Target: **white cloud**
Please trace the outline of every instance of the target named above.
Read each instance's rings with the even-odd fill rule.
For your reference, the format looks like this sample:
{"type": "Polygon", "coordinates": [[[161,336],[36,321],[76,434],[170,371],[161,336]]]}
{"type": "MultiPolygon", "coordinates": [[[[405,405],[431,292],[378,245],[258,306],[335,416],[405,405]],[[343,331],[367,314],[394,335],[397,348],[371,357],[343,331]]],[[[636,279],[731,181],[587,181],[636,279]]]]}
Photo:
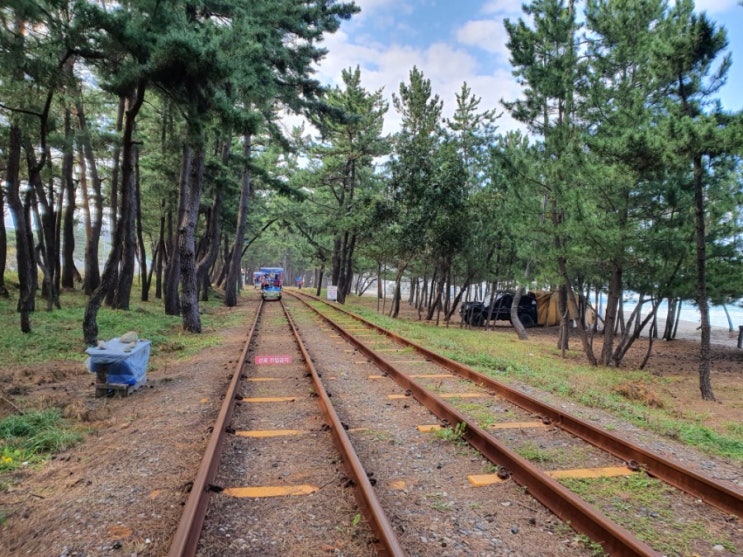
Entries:
{"type": "Polygon", "coordinates": [[[489,19],[487,20],[476,20],[470,21],[456,30],[456,37],[459,42],[463,44],[476,47],[499,56],[504,60],[508,60],[509,52],[506,46],[508,38],[502,20],[489,19]]]}
{"type": "MultiPolygon", "coordinates": [[[[342,69],[360,66],[363,86],[370,92],[383,88],[385,98],[390,102],[390,109],[385,120],[385,134],[399,130],[400,121],[391,103],[392,93],[398,93],[400,82],[409,82],[409,72],[414,66],[418,67],[431,82],[433,94],[437,94],[444,103],[444,116],[450,118],[456,106],[456,94],[460,92],[462,83],[466,81],[474,94],[482,99],[480,110],[496,109],[501,112],[500,98],[513,99],[521,93],[508,67],[484,75],[475,56],[463,48],[440,42],[434,43],[425,48],[417,48],[407,45],[394,44],[390,45],[372,42],[362,44],[354,42],[348,34],[341,31],[328,38],[325,45],[330,51],[321,64],[317,77],[323,83],[336,85],[340,82],[342,69]]],[[[518,125],[505,115],[499,121],[500,131],[515,129],[518,125]]]]}
{"type": "Polygon", "coordinates": [[[488,0],[481,9],[481,12],[485,14],[502,14],[507,15],[520,14],[522,11],[522,0],[488,0]]]}

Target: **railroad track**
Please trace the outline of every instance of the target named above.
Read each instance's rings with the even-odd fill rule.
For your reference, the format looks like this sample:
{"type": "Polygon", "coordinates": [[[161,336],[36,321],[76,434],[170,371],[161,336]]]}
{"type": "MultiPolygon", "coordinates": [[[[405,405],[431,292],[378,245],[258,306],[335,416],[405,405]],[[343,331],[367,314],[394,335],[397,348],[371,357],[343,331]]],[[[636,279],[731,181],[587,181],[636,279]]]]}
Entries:
{"type": "MultiPolygon", "coordinates": [[[[491,382],[477,373],[386,332],[334,306],[311,304],[314,315],[291,299],[293,319],[283,312],[283,304],[266,303],[257,314],[241,359],[237,365],[169,555],[291,555],[295,554],[394,555],[590,555],[595,550],[532,501],[532,496],[611,555],[661,555],[630,530],[610,520],[561,484],[558,477],[657,475],[667,469],[670,463],[648,457],[641,448],[616,448],[622,441],[610,435],[597,441],[594,427],[491,382]],[[577,465],[561,471],[541,469],[498,440],[506,436],[513,446],[561,446],[577,465]],[[587,430],[596,448],[587,449],[576,437],[587,430]],[[462,446],[464,439],[478,451],[462,446]]],[[[741,494],[695,475],[674,482],[723,493],[714,497],[721,516],[740,515],[741,494]]],[[[682,471],[672,466],[674,476],[682,471]]]]}

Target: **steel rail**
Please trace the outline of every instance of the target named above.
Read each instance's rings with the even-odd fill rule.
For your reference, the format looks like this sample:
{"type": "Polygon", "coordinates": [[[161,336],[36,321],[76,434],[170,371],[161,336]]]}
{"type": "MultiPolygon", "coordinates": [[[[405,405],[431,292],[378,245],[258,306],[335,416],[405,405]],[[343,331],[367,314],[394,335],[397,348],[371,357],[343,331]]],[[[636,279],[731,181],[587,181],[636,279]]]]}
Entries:
{"type": "Polygon", "coordinates": [[[330,429],[342,458],[345,469],[354,482],[356,499],[371,527],[379,541],[381,554],[391,557],[401,557],[406,555],[377,497],[371,482],[331,401],[310,356],[303,343],[297,328],[283,301],[280,302],[288,320],[313,382],[315,392],[319,398],[320,404],[326,416],[330,422],[330,429]]]}
{"type": "MultiPolygon", "coordinates": [[[[234,409],[237,398],[237,388],[264,302],[261,302],[229,385],[186,504],[168,553],[168,557],[193,557],[196,552],[209,501],[209,487],[217,472],[222,446],[234,409]]],[[[280,302],[313,381],[314,388],[320,400],[320,406],[331,423],[330,428],[348,474],[354,480],[356,498],[378,540],[380,553],[392,557],[405,557],[404,552],[377,498],[370,481],[332,405],[309,355],[300,338],[299,333],[283,302],[280,302]]]]}
{"type": "Polygon", "coordinates": [[[356,346],[433,414],[451,424],[462,423],[466,425],[463,436],[469,443],[494,464],[505,467],[516,483],[525,487],[529,493],[577,531],[586,535],[595,542],[600,543],[609,554],[622,557],[659,556],[660,554],[623,527],[609,520],[604,515],[512,450],[501,444],[491,435],[454,407],[441,399],[398,370],[393,363],[379,354],[304,300],[296,297],[340,333],[345,338],[356,346]]]}
{"type": "Polygon", "coordinates": [[[484,388],[491,390],[507,400],[528,411],[550,420],[552,424],[592,444],[629,463],[634,462],[647,473],[725,512],[743,519],[743,492],[687,469],[671,460],[655,454],[593,425],[505,385],[467,366],[436,353],[420,345],[348,311],[330,304],[317,297],[302,294],[327,305],[367,325],[397,341],[413,348],[425,356],[484,388]]]}
{"type": "Polygon", "coordinates": [[[192,557],[196,552],[209,500],[209,486],[213,481],[219,465],[221,451],[227,429],[230,423],[236,400],[237,389],[247,357],[248,352],[263,306],[263,301],[261,301],[250,329],[240,357],[237,362],[230,382],[213,429],[210,435],[204,455],[185,505],[184,510],[175,533],[167,557],[192,557]]]}

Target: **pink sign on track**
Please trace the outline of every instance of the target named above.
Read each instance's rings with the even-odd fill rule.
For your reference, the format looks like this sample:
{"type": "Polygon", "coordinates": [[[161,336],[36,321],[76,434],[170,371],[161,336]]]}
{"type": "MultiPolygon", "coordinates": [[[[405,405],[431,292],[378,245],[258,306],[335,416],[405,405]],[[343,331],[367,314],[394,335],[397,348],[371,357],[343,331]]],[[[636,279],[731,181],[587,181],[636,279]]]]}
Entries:
{"type": "Polygon", "coordinates": [[[255,365],[264,365],[285,364],[289,364],[293,361],[290,355],[266,355],[262,356],[255,356],[255,365]]]}

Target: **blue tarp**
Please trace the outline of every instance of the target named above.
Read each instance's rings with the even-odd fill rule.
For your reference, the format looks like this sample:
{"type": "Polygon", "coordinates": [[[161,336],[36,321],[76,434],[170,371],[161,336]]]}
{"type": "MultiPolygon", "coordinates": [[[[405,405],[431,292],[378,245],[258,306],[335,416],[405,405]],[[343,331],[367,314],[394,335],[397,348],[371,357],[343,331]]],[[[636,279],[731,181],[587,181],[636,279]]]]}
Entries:
{"type": "Polygon", "coordinates": [[[88,367],[91,373],[106,373],[108,383],[135,385],[143,382],[146,378],[146,369],[149,357],[151,340],[139,340],[135,343],[123,343],[117,337],[106,342],[103,347],[91,347],[85,350],[89,356],[88,367]]]}

